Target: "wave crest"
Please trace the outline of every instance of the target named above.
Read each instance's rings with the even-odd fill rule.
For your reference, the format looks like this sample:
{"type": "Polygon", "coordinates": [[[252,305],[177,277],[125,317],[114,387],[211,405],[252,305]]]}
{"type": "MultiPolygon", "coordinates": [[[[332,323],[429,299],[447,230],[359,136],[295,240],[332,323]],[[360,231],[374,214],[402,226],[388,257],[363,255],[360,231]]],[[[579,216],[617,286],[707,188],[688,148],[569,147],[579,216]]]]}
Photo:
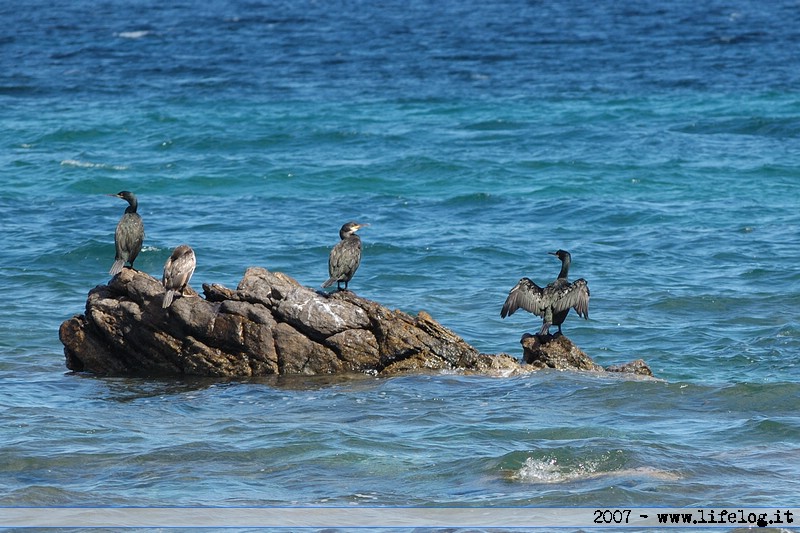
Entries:
{"type": "Polygon", "coordinates": [[[128,167],[124,165],[114,165],[103,163],[96,163],[87,161],[83,161],[71,159],[60,161],[60,165],[63,166],[81,168],[95,168],[115,170],[128,170],[128,167]]]}
{"type": "Polygon", "coordinates": [[[512,474],[511,479],[529,483],[562,483],[592,479],[603,477],[612,477],[649,478],[667,481],[674,481],[682,477],[676,473],[649,467],[640,467],[606,471],[602,470],[600,462],[592,460],[583,461],[570,466],[561,466],[555,457],[539,459],[528,457],[522,467],[512,474]]]}

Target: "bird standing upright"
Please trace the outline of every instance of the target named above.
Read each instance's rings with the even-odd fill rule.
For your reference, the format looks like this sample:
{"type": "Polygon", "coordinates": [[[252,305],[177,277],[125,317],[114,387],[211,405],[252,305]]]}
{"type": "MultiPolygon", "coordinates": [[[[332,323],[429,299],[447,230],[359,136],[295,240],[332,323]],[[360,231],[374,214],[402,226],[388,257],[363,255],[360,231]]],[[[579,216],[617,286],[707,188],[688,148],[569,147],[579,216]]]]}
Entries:
{"type": "Polygon", "coordinates": [[[554,255],[562,261],[562,267],[557,279],[545,287],[540,287],[527,277],[522,278],[510,291],[500,313],[502,318],[512,315],[517,309],[521,308],[543,318],[543,323],[538,335],[547,335],[552,324],[558,326],[558,333],[562,334],[561,327],[570,309],[574,308],[579,316],[588,319],[588,309],[590,293],[586,280],[582,278],[570,283],[567,278],[571,260],[570,252],[559,250],[548,254],[554,255]]]}
{"type": "Polygon", "coordinates": [[[109,272],[112,276],[121,272],[126,262],[130,263],[130,267],[133,268],[133,264],[142,247],[144,236],[144,228],[141,216],[137,212],[138,203],[135,195],[129,191],[122,191],[116,194],[107,195],[125,199],[129,204],[117,225],[115,233],[115,245],[116,251],[115,260],[109,272]]]}
{"type": "Polygon", "coordinates": [[[162,284],[166,290],[162,304],[162,308],[168,308],[172,303],[175,293],[182,294],[192,276],[196,266],[196,258],[193,249],[187,245],[183,244],[175,248],[165,264],[162,279],[162,284]]]}
{"type": "Polygon", "coordinates": [[[336,244],[330,252],[329,261],[329,279],[321,285],[324,288],[331,286],[334,282],[337,283],[337,289],[341,290],[341,283],[344,282],[344,289],[347,290],[349,282],[360,265],[362,246],[360,237],[356,233],[359,229],[369,225],[353,222],[348,222],[342,226],[339,232],[340,242],[336,244]]]}

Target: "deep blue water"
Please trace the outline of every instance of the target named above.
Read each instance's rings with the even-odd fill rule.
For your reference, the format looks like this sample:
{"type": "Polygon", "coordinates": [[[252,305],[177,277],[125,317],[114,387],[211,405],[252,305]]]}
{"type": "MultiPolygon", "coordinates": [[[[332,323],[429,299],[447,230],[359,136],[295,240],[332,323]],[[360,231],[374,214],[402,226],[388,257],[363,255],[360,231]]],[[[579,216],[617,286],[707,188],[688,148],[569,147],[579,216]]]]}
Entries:
{"type": "Polygon", "coordinates": [[[0,248],[0,505],[187,505],[798,506],[800,467],[800,111],[800,6],[796,1],[626,2],[264,2],[90,2],[81,0],[0,5],[0,216],[3,238],[0,248]],[[643,357],[663,381],[647,382],[553,371],[509,378],[448,375],[273,379],[235,381],[110,379],[67,373],[57,333],[60,322],[82,311],[88,290],[105,281],[114,256],[113,231],[125,203],[103,195],[127,189],[137,192],[147,235],[137,266],[157,277],[173,246],[189,242],[199,258],[192,286],[213,282],[235,287],[248,265],[282,271],[313,287],[327,279],[327,255],[343,222],[363,221],[364,259],[350,287],[358,294],[413,313],[422,308],[484,352],[520,355],[519,336],[540,326],[525,312],[501,321],[498,312],[508,291],[523,274],[543,284],[555,278],[559,264],[548,252],[564,247],[573,255],[572,277],[586,277],[591,288],[590,321],[569,317],[563,331],[604,366],[643,357]]]}

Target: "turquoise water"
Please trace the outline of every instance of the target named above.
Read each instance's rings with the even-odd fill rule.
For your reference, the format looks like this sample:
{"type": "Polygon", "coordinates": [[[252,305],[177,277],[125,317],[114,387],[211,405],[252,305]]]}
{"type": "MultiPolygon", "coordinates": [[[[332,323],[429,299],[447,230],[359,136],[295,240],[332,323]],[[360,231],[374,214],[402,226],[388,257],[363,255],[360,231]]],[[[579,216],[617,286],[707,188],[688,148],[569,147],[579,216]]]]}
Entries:
{"type": "Polygon", "coordinates": [[[111,2],[98,7],[82,1],[0,10],[0,209],[3,239],[0,249],[0,414],[0,505],[200,505],[797,506],[800,474],[800,269],[800,60],[794,51],[800,14],[792,2],[730,2],[617,5],[452,2],[368,3],[111,2]],[[510,378],[439,374],[376,379],[366,376],[217,381],[104,378],[67,372],[57,333],[60,322],[82,311],[88,290],[105,282],[114,257],[113,232],[125,203],[105,195],[127,189],[137,192],[147,235],[137,267],[157,277],[173,246],[187,242],[199,257],[193,287],[212,282],[235,287],[249,265],[284,272],[312,287],[327,279],[327,254],[345,220],[363,221],[364,259],[350,287],[360,295],[409,312],[425,310],[483,352],[520,354],[519,337],[540,324],[525,312],[501,321],[498,313],[508,291],[523,274],[543,284],[556,276],[559,264],[545,252],[565,248],[573,254],[572,276],[586,278],[592,290],[589,322],[569,316],[564,333],[602,365],[644,358],[663,381],[645,382],[554,371],[510,378]]]}

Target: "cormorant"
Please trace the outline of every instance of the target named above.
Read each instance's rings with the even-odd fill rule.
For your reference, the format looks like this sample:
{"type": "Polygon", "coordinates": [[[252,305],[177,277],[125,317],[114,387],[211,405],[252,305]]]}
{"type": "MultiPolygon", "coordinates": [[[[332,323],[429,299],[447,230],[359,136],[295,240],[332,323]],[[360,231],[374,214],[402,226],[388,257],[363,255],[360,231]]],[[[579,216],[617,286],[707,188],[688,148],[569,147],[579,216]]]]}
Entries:
{"type": "Polygon", "coordinates": [[[196,258],[193,249],[187,245],[183,244],[175,248],[165,264],[162,279],[162,284],[166,290],[161,308],[167,308],[171,305],[175,293],[179,293],[183,296],[183,291],[187,285],[192,276],[196,266],[196,258]]]}
{"type": "Polygon", "coordinates": [[[360,263],[362,246],[360,238],[356,233],[359,229],[369,225],[352,222],[348,222],[342,226],[339,232],[340,242],[336,244],[330,252],[329,261],[329,270],[330,278],[321,286],[324,288],[331,286],[335,281],[337,284],[337,289],[341,289],[341,283],[344,282],[346,290],[350,281],[358,268],[360,263]]]}
{"type": "Polygon", "coordinates": [[[562,250],[547,253],[557,256],[562,261],[562,267],[557,279],[542,289],[527,277],[522,278],[515,287],[511,289],[500,313],[502,318],[512,315],[517,309],[521,308],[543,318],[543,322],[539,335],[549,334],[549,329],[552,324],[558,326],[558,333],[561,334],[561,326],[570,310],[573,307],[579,316],[588,319],[588,308],[590,293],[586,280],[582,278],[570,283],[567,278],[571,259],[569,252],[562,250]]]}
{"type": "Polygon", "coordinates": [[[129,205],[118,223],[115,233],[115,245],[116,251],[115,260],[109,272],[112,276],[121,272],[126,262],[130,263],[130,267],[133,268],[133,263],[141,249],[144,237],[144,229],[141,217],[137,212],[138,203],[136,197],[132,192],[126,191],[122,191],[118,193],[109,195],[126,200],[129,205]]]}

